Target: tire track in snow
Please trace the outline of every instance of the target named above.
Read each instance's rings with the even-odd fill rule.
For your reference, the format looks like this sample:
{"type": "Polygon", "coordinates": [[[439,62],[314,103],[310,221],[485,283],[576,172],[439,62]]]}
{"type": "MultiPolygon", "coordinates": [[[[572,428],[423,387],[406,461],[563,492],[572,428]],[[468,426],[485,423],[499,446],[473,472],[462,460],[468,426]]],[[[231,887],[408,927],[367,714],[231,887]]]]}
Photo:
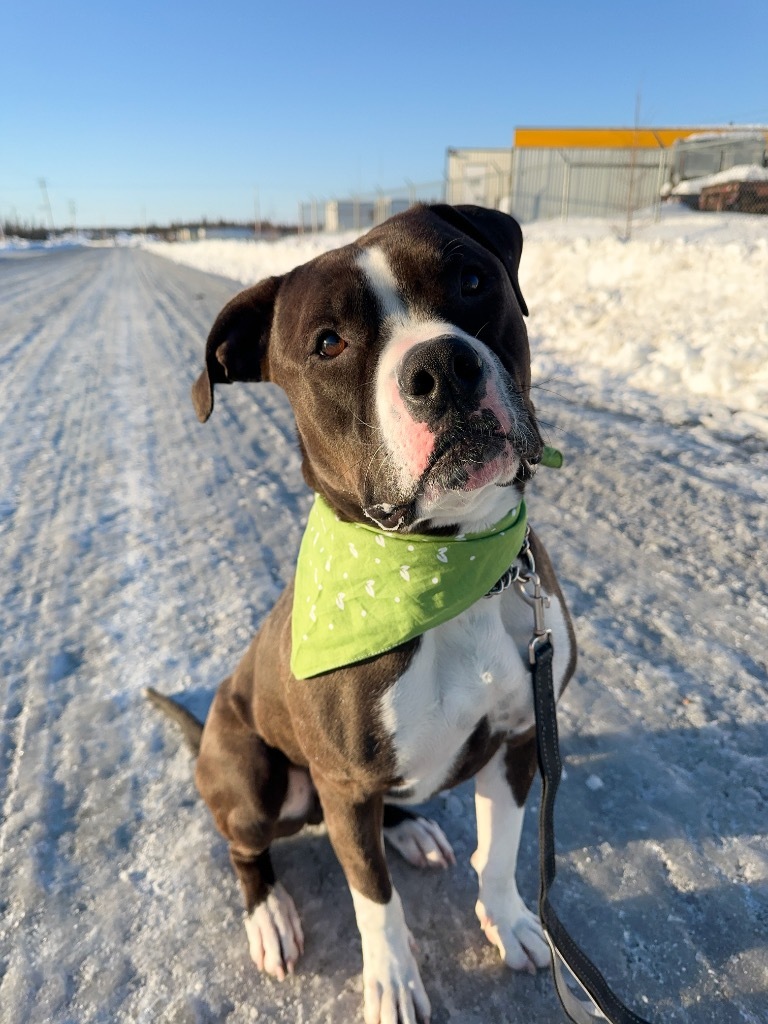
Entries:
{"type": "MultiPolygon", "coordinates": [[[[249,572],[259,569],[252,561],[254,554],[261,560],[275,587],[251,617],[252,629],[269,609],[293,571],[293,563],[300,539],[300,525],[308,508],[309,496],[300,474],[300,463],[292,414],[283,395],[270,384],[241,388],[219,388],[215,416],[202,427],[192,416],[189,386],[202,369],[205,338],[219,308],[239,285],[222,282],[222,295],[217,291],[208,304],[197,303],[191,313],[188,306],[188,285],[178,284],[166,261],[155,257],[142,268],[148,295],[152,295],[159,315],[158,336],[172,339],[169,354],[183,352],[183,379],[188,383],[177,406],[167,412],[176,418],[187,444],[191,441],[203,458],[212,460],[216,473],[203,484],[213,519],[223,515],[236,518],[232,526],[235,535],[245,538],[261,536],[257,551],[248,550],[249,572]],[[149,268],[162,275],[166,288],[158,291],[149,276],[149,268]],[[236,506],[232,507],[232,487],[237,489],[236,506]]],[[[210,288],[210,277],[200,274],[201,286],[210,288]]],[[[243,584],[247,577],[240,573],[232,582],[243,584]]],[[[246,555],[238,553],[233,556],[243,565],[246,555]]]]}
{"type": "Polygon", "coordinates": [[[24,693],[24,657],[34,644],[36,605],[44,614],[60,570],[61,551],[55,550],[62,533],[59,521],[66,520],[64,535],[69,531],[69,523],[79,521],[83,493],[72,476],[75,466],[66,448],[84,434],[84,421],[81,416],[88,375],[80,372],[89,355],[77,351],[69,362],[60,358],[67,338],[86,334],[88,312],[105,286],[92,280],[93,261],[87,259],[76,266],[53,260],[54,286],[46,292],[59,319],[47,322],[36,344],[9,371],[8,389],[15,401],[6,404],[1,430],[4,439],[11,442],[3,462],[2,493],[6,496],[1,536],[11,587],[0,613],[0,623],[4,636],[12,638],[10,644],[3,643],[2,667],[9,686],[5,725],[0,736],[0,762],[7,767],[3,825],[0,829],[0,852],[5,844],[5,830],[25,747],[23,736],[29,730],[30,692],[24,693]],[[48,415],[53,395],[69,397],[55,415],[48,415]]]}
{"type": "MultiPolygon", "coordinates": [[[[12,382],[18,372],[26,380],[26,367],[19,361],[19,357],[30,355],[34,358],[40,351],[39,337],[49,333],[54,319],[60,314],[71,316],[73,305],[82,301],[82,294],[72,292],[72,275],[74,268],[69,258],[70,251],[53,251],[34,258],[19,261],[8,257],[0,257],[0,280],[3,290],[3,315],[4,333],[2,341],[2,351],[8,374],[7,380],[12,382]],[[45,267],[45,289],[31,310],[29,300],[30,293],[35,294],[40,287],[41,269],[45,267]]],[[[82,250],[82,258],[94,271],[100,258],[98,251],[82,250]]],[[[82,289],[88,289],[89,275],[81,265],[78,269],[82,289]]]]}
{"type": "MultiPolygon", "coordinates": [[[[9,920],[15,951],[2,985],[23,987],[32,980],[38,1008],[53,1018],[71,1002],[74,991],[71,973],[53,966],[39,977],[40,950],[52,965],[65,964],[77,942],[78,919],[69,902],[50,898],[57,893],[87,893],[86,868],[75,855],[79,808],[88,791],[89,759],[87,749],[90,728],[77,705],[84,689],[89,637],[79,586],[90,566],[92,532],[98,521],[98,494],[92,486],[102,450],[103,420],[95,383],[107,369],[105,335],[112,316],[111,299],[118,287],[113,263],[89,253],[70,256],[69,302],[58,292],[55,307],[61,311],[46,324],[47,349],[40,344],[28,361],[26,387],[18,388],[12,423],[7,418],[3,435],[14,468],[21,501],[4,536],[7,552],[21,565],[25,594],[22,608],[9,610],[22,619],[10,651],[4,643],[3,662],[11,667],[10,688],[20,712],[3,738],[11,763],[4,803],[2,871],[11,894],[9,920]],[[28,431],[29,424],[40,424],[40,431],[28,431]]],[[[3,998],[3,1003],[19,1014],[7,1019],[30,1020],[31,1007],[3,998]]],[[[44,294],[46,263],[39,264],[44,294]]]]}
{"type": "MultiPolygon", "coordinates": [[[[3,434],[22,499],[5,532],[6,554],[23,585],[21,606],[3,602],[4,614],[22,624],[4,632],[2,662],[11,672],[8,718],[3,726],[4,759],[10,765],[4,794],[3,879],[24,878],[24,884],[4,885],[14,906],[9,918],[16,937],[42,930],[41,902],[57,890],[78,892],[83,915],[94,912],[117,864],[130,861],[131,835],[141,817],[141,799],[134,775],[119,771],[132,758],[132,734],[138,725],[139,685],[159,681],[151,672],[165,648],[154,626],[164,602],[178,595],[179,577],[161,595],[155,568],[165,549],[161,539],[173,496],[159,479],[156,451],[165,451],[169,463],[174,454],[162,445],[166,438],[167,360],[152,347],[151,303],[135,269],[142,256],[121,250],[99,253],[95,275],[92,253],[70,254],[70,297],[47,327],[50,344],[28,360],[26,389],[17,389],[16,417],[3,434]],[[104,776],[118,770],[112,807],[103,803],[104,776]],[[93,814],[101,822],[97,837],[83,827],[83,814],[93,814]],[[37,408],[44,408],[41,431],[25,436],[25,425],[35,422],[37,408]],[[104,848],[99,856],[88,857],[93,846],[104,848]]],[[[44,945],[52,963],[62,963],[42,988],[36,1004],[51,1019],[77,997],[66,977],[72,928],[68,903],[47,899],[44,945]]],[[[12,987],[35,977],[38,952],[27,941],[16,941],[10,980],[12,987]]],[[[124,913],[116,913],[106,929],[107,937],[130,929],[124,913]]],[[[116,951],[117,974],[135,972],[116,951]]],[[[18,1020],[33,1019],[30,1007],[20,1004],[18,1020]]]]}

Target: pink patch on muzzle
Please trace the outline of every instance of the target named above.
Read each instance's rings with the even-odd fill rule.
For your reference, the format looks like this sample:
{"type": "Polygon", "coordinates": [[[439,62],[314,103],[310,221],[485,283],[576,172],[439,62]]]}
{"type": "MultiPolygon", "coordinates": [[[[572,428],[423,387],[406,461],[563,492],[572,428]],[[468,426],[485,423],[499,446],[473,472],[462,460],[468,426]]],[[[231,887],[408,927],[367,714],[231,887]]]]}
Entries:
{"type": "Polygon", "coordinates": [[[405,468],[414,479],[419,479],[428,466],[435,445],[436,435],[425,423],[414,420],[406,408],[394,376],[387,384],[389,405],[392,416],[386,428],[390,444],[399,454],[405,468]]]}
{"type": "Polygon", "coordinates": [[[486,392],[481,401],[479,407],[480,411],[487,409],[493,413],[497,420],[503,433],[508,435],[512,431],[513,423],[508,406],[502,399],[494,382],[489,382],[486,392]]]}

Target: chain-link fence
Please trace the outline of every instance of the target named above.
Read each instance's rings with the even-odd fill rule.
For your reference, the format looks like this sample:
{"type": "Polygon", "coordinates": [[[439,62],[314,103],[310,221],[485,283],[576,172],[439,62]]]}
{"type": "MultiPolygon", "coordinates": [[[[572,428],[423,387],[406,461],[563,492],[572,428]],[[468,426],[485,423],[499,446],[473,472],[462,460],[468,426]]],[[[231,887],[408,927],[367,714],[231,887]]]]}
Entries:
{"type": "Polygon", "coordinates": [[[509,197],[512,185],[512,162],[514,149],[474,148],[470,149],[448,149],[446,164],[446,201],[452,205],[473,204],[495,209],[504,209],[509,197]]]}
{"type": "Polygon", "coordinates": [[[358,193],[343,199],[313,198],[299,204],[299,233],[308,232],[327,231],[334,232],[352,230],[363,232],[418,203],[432,203],[445,201],[445,181],[419,183],[407,182],[402,186],[391,189],[381,189],[368,193],[358,193]]]}
{"type": "Polygon", "coordinates": [[[521,149],[506,151],[488,151],[493,157],[485,162],[483,151],[476,150],[466,157],[462,150],[451,154],[448,163],[446,181],[418,185],[409,183],[401,188],[354,195],[344,199],[312,199],[299,204],[299,232],[356,230],[363,232],[419,202],[471,203],[512,213],[523,223],[543,219],[578,217],[625,218],[640,210],[655,210],[658,206],[666,168],[664,151],[565,151],[549,149],[521,149]]]}
{"type": "MultiPolygon", "coordinates": [[[[545,219],[601,218],[619,221],[628,233],[634,218],[657,218],[672,166],[673,150],[669,148],[556,149],[552,148],[523,147],[507,149],[448,150],[445,181],[417,185],[410,182],[399,188],[331,200],[312,199],[299,205],[299,231],[364,231],[419,202],[471,203],[508,212],[524,223],[545,219]]],[[[723,172],[710,184],[707,180],[683,182],[678,200],[695,209],[768,213],[768,172],[756,166],[751,176],[739,180],[739,173],[750,168],[735,168],[733,177],[723,172]]]]}
{"type": "Polygon", "coordinates": [[[667,150],[625,149],[600,150],[578,149],[565,150],[532,148],[513,150],[509,210],[524,222],[543,219],[585,217],[613,218],[631,216],[640,210],[656,211],[661,200],[661,191],[667,168],[667,150]]]}
{"type": "Polygon", "coordinates": [[[717,211],[732,211],[763,214],[768,214],[768,131],[758,127],[735,129],[726,133],[709,132],[697,133],[677,143],[672,151],[666,190],[694,209],[717,211]]]}
{"type": "Polygon", "coordinates": [[[585,147],[519,146],[507,150],[479,149],[448,150],[446,200],[451,203],[473,203],[510,212],[523,222],[584,217],[621,220],[629,227],[636,216],[657,217],[663,197],[669,196],[694,209],[768,213],[768,158],[765,132],[761,129],[747,132],[694,134],[672,147],[663,145],[655,132],[639,132],[638,137],[652,135],[657,145],[633,144],[617,147],[585,147]]]}
{"type": "Polygon", "coordinates": [[[721,212],[726,211],[768,215],[768,174],[764,180],[735,180],[711,185],[703,188],[699,197],[698,208],[702,210],[721,212]]]}

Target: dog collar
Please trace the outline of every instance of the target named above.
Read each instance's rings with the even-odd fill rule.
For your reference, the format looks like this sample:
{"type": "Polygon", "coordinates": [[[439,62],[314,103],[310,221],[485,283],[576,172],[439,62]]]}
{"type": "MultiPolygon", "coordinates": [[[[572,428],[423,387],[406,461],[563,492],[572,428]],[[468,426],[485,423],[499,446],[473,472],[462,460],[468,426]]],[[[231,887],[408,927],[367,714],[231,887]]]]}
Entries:
{"type": "Polygon", "coordinates": [[[487,531],[447,538],[418,534],[392,534],[367,525],[342,522],[321,496],[316,494],[300,549],[296,573],[293,605],[291,671],[297,679],[306,679],[381,654],[460,614],[488,592],[518,556],[524,540],[527,516],[523,499],[505,518],[487,531]]]}

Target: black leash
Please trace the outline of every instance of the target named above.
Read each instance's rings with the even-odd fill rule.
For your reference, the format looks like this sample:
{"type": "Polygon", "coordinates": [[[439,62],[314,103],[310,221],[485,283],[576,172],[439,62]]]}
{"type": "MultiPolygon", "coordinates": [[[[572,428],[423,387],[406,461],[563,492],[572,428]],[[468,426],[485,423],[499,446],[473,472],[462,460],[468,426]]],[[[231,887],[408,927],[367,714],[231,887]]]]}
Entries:
{"type": "Polygon", "coordinates": [[[558,996],[565,1012],[575,1024],[590,1024],[602,1020],[615,1024],[650,1024],[646,1020],[627,1008],[612,991],[601,973],[569,935],[550,903],[549,892],[556,875],[556,858],[554,836],[554,805],[562,771],[559,747],[555,697],[552,668],[554,654],[550,630],[545,627],[545,608],[549,606],[549,599],[543,594],[527,531],[519,557],[520,565],[511,566],[509,582],[502,576],[497,593],[514,584],[519,596],[534,610],[534,631],[529,647],[529,661],[533,684],[538,764],[542,780],[542,793],[539,820],[540,883],[539,916],[551,953],[553,975],[558,996]],[[531,584],[531,594],[526,588],[531,584]]]}
{"type": "Polygon", "coordinates": [[[612,991],[601,973],[573,940],[554,911],[549,900],[549,891],[556,876],[556,858],[554,840],[554,804],[561,773],[555,698],[552,672],[553,646],[546,632],[539,642],[532,643],[531,649],[536,725],[538,763],[542,781],[542,793],[539,820],[540,872],[539,915],[551,951],[553,975],[558,996],[565,1012],[575,1024],[593,1024],[597,1020],[606,1020],[612,1024],[650,1024],[646,1020],[627,1008],[612,991]]]}

